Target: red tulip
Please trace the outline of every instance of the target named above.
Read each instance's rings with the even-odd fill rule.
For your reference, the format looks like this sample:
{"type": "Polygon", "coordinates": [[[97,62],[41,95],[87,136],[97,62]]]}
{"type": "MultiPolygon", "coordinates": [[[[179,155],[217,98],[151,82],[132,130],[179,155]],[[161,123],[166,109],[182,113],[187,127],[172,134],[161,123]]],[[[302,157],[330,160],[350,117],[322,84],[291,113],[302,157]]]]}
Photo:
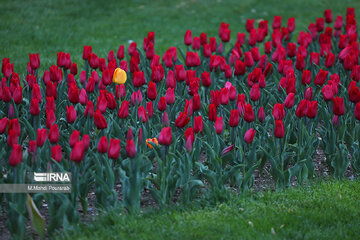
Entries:
{"type": "Polygon", "coordinates": [[[252,128],[248,129],[250,130],[247,130],[244,136],[244,141],[248,144],[252,143],[254,138],[255,134],[256,131],[252,128]]]}
{"type": "Polygon", "coordinates": [[[46,112],[46,128],[50,129],[51,126],[55,123],[56,119],[55,113],[52,109],[46,112]]]}
{"type": "Polygon", "coordinates": [[[54,144],[55,143],[57,143],[59,139],[59,129],[57,124],[53,124],[50,128],[48,136],[49,141],[54,144]]]}
{"type": "Polygon", "coordinates": [[[151,80],[156,83],[157,82],[161,82],[164,77],[164,70],[162,66],[163,65],[158,65],[157,67],[156,65],[152,67],[151,80]]]}
{"type": "Polygon", "coordinates": [[[51,146],[51,156],[55,161],[60,162],[62,158],[62,149],[60,145],[54,145],[56,146],[51,146]]]}
{"type": "Polygon", "coordinates": [[[356,103],[360,101],[360,91],[358,87],[356,86],[356,82],[352,81],[349,86],[348,92],[349,98],[350,101],[354,103],[356,103]]]}
{"type": "Polygon", "coordinates": [[[356,119],[360,121],[360,102],[358,102],[355,107],[354,114],[356,119]]]}
{"type": "Polygon", "coordinates": [[[39,104],[39,100],[37,98],[33,98],[31,101],[30,106],[30,114],[34,116],[36,116],[40,114],[39,104]]]}
{"type": "Polygon", "coordinates": [[[180,113],[175,121],[175,126],[179,128],[182,128],[187,125],[190,120],[190,118],[188,116],[188,112],[186,111],[182,112],[180,112],[180,113]]]}
{"type": "Polygon", "coordinates": [[[80,101],[81,105],[86,105],[88,101],[87,93],[86,92],[84,88],[82,88],[80,92],[79,99],[79,103],[80,101]]]}
{"type": "Polygon", "coordinates": [[[70,69],[70,73],[75,76],[76,74],[77,76],[78,69],[77,68],[77,64],[76,63],[72,63],[70,69]]]}
{"type": "Polygon", "coordinates": [[[324,12],[325,22],[327,23],[331,23],[333,21],[333,17],[332,13],[330,9],[326,9],[324,12]]]}
{"type": "Polygon", "coordinates": [[[79,90],[74,82],[73,84],[71,84],[68,90],[68,94],[69,100],[71,103],[75,104],[79,102],[79,90]]]}
{"type": "Polygon", "coordinates": [[[76,120],[77,116],[76,110],[75,110],[73,105],[70,105],[70,107],[66,106],[67,112],[67,119],[68,123],[72,123],[76,120]]]}
{"type": "Polygon", "coordinates": [[[284,105],[279,103],[276,103],[273,108],[272,114],[275,120],[284,120],[282,119],[286,116],[285,115],[284,105]]]}
{"type": "Polygon", "coordinates": [[[168,88],[166,92],[166,97],[165,95],[166,102],[167,104],[172,105],[175,101],[175,96],[174,89],[172,88],[168,88]]]}
{"type": "Polygon", "coordinates": [[[276,138],[283,138],[285,133],[283,122],[282,120],[275,120],[275,124],[274,135],[276,138]]]}
{"type": "Polygon", "coordinates": [[[31,68],[34,69],[34,70],[39,68],[40,64],[39,53],[35,54],[30,54],[29,52],[29,56],[30,64],[31,68]]]}
{"type": "Polygon", "coordinates": [[[254,84],[251,88],[250,94],[250,98],[252,101],[256,101],[260,99],[260,91],[259,86],[258,84],[254,84]]]}
{"type": "Polygon", "coordinates": [[[197,52],[187,52],[185,62],[186,62],[186,66],[191,67],[196,67],[200,65],[201,63],[200,59],[197,52]]]}
{"type": "Polygon", "coordinates": [[[121,60],[124,58],[124,46],[122,45],[120,45],[117,53],[117,57],[120,61],[121,60]]]}
{"type": "Polygon", "coordinates": [[[165,127],[169,126],[169,120],[167,112],[164,112],[163,116],[162,117],[162,122],[165,127]]]}
{"type": "Polygon", "coordinates": [[[175,89],[176,85],[175,75],[173,71],[171,70],[169,70],[167,76],[166,82],[166,86],[167,88],[171,88],[175,89]]]}
{"type": "Polygon", "coordinates": [[[144,106],[140,106],[139,108],[138,106],[138,118],[141,119],[141,120],[143,123],[147,122],[148,119],[147,116],[144,106]]]}
{"type": "Polygon", "coordinates": [[[306,115],[308,110],[307,111],[308,107],[308,103],[309,101],[305,99],[304,99],[302,100],[301,100],[299,104],[298,103],[296,111],[295,113],[298,118],[300,118],[306,115]]]}
{"type": "Polygon", "coordinates": [[[84,60],[88,60],[89,56],[92,51],[92,47],[90,46],[86,46],[85,44],[83,52],[83,58],[84,60]]]}
{"type": "Polygon", "coordinates": [[[169,146],[171,144],[172,140],[172,138],[171,127],[164,127],[161,131],[158,138],[159,142],[159,144],[169,146]]]}
{"type": "Polygon", "coordinates": [[[37,138],[36,142],[38,147],[42,147],[47,138],[47,130],[45,129],[37,129],[37,138]]]}
{"type": "Polygon", "coordinates": [[[99,110],[96,110],[94,116],[94,120],[95,124],[98,129],[103,129],[107,128],[107,123],[105,118],[99,110]]]}
{"type": "Polygon", "coordinates": [[[133,139],[129,139],[127,140],[126,149],[126,153],[129,158],[134,158],[136,155],[136,147],[134,142],[133,139]]]}
{"type": "Polygon", "coordinates": [[[199,50],[201,45],[201,42],[200,37],[194,37],[193,39],[192,46],[193,50],[199,50]]]}
{"type": "Polygon", "coordinates": [[[148,85],[147,92],[147,97],[151,100],[155,100],[157,96],[156,85],[154,82],[150,81],[148,85]]]}
{"type": "Polygon", "coordinates": [[[147,102],[146,106],[146,110],[148,114],[148,117],[151,118],[153,117],[153,103],[154,102],[151,101],[147,102]]]}
{"type": "Polygon", "coordinates": [[[251,104],[249,104],[249,103],[245,105],[244,114],[244,116],[243,116],[245,120],[245,121],[250,123],[250,122],[254,121],[255,117],[254,111],[253,110],[251,104]]]}
{"type": "Polygon", "coordinates": [[[220,92],[220,103],[223,105],[227,105],[229,101],[229,92],[227,88],[222,88],[220,92]]]}
{"type": "Polygon", "coordinates": [[[325,66],[329,68],[331,68],[335,62],[335,55],[332,53],[328,53],[325,60],[325,66]]]}
{"type": "Polygon", "coordinates": [[[99,59],[97,55],[93,53],[90,53],[89,55],[89,59],[88,59],[90,67],[93,69],[95,69],[99,68],[100,62],[99,64],[99,59]]]}
{"type": "Polygon", "coordinates": [[[190,45],[192,44],[192,34],[191,30],[187,30],[184,37],[184,41],[185,45],[189,46],[190,45]]]}
{"type": "Polygon", "coordinates": [[[229,124],[231,127],[235,127],[238,126],[240,115],[239,116],[239,111],[237,109],[233,110],[232,108],[229,120],[229,124]]]}
{"type": "Polygon", "coordinates": [[[345,110],[344,99],[340,97],[334,97],[333,100],[333,113],[336,115],[340,116],[344,114],[345,112],[345,110]]]}
{"type": "Polygon", "coordinates": [[[70,158],[71,160],[72,161],[80,163],[83,159],[85,150],[85,147],[83,141],[79,141],[77,142],[76,142],[71,152],[70,158]]]}
{"type": "Polygon", "coordinates": [[[22,150],[20,145],[19,144],[15,144],[12,146],[12,150],[9,159],[9,165],[15,167],[20,163],[21,163],[22,159],[22,150]]]}
{"type": "Polygon", "coordinates": [[[85,111],[84,112],[84,116],[87,117],[91,117],[89,118],[93,117],[94,113],[94,103],[93,105],[92,101],[88,101],[86,105],[85,111]]]}
{"type": "Polygon", "coordinates": [[[316,77],[315,78],[314,83],[317,85],[322,86],[325,82],[327,78],[328,74],[328,71],[325,71],[321,69],[320,70],[316,77]]]}
{"type": "Polygon", "coordinates": [[[313,99],[312,98],[313,92],[311,87],[307,87],[309,88],[306,88],[304,95],[304,99],[309,100],[313,99]]]}
{"type": "Polygon", "coordinates": [[[198,116],[194,118],[194,131],[195,133],[202,132],[203,130],[203,121],[202,116],[198,116]]]}
{"type": "Polygon", "coordinates": [[[325,85],[322,89],[321,91],[323,95],[324,100],[327,102],[332,100],[334,96],[334,95],[333,91],[332,86],[328,85],[325,85]]]}
{"type": "Polygon", "coordinates": [[[184,133],[185,138],[186,142],[189,138],[191,142],[191,146],[195,140],[195,137],[194,132],[192,127],[189,127],[184,133]]]}
{"type": "Polygon", "coordinates": [[[108,141],[106,137],[104,136],[102,136],[99,141],[98,144],[97,148],[98,152],[102,153],[106,153],[108,150],[108,141]]]}
{"type": "Polygon", "coordinates": [[[70,147],[71,147],[72,149],[79,140],[79,138],[80,132],[76,130],[73,130],[72,134],[70,135],[69,142],[70,147]]]}
{"type": "Polygon", "coordinates": [[[284,106],[287,108],[292,108],[294,104],[295,94],[293,93],[289,93],[286,98],[284,102],[284,106]]]}
{"type": "Polygon", "coordinates": [[[258,111],[258,119],[260,122],[264,122],[265,118],[265,113],[263,107],[260,107],[258,111]]]}
{"type": "Polygon", "coordinates": [[[3,134],[5,131],[7,127],[8,123],[8,118],[6,117],[2,117],[4,118],[0,119],[0,134],[3,134]]]}
{"type": "Polygon", "coordinates": [[[158,109],[163,112],[164,111],[165,111],[167,106],[166,99],[165,97],[160,97],[158,104],[158,109]]]}
{"type": "Polygon", "coordinates": [[[223,149],[221,155],[224,155],[230,152],[234,149],[234,145],[231,145],[223,149]]]}
{"type": "Polygon", "coordinates": [[[129,113],[129,101],[124,100],[122,103],[120,109],[119,107],[118,116],[122,119],[128,118],[127,117],[129,113]]]}
{"type": "Polygon", "coordinates": [[[120,154],[120,150],[121,148],[120,143],[120,139],[110,139],[110,142],[108,152],[108,157],[115,160],[116,158],[117,160],[120,154]]]}
{"type": "Polygon", "coordinates": [[[308,103],[308,107],[306,116],[309,118],[311,118],[311,119],[316,117],[317,112],[318,102],[316,101],[309,101],[308,103]]]}
{"type": "Polygon", "coordinates": [[[36,153],[37,147],[36,141],[32,140],[30,140],[29,143],[28,150],[30,154],[32,154],[36,153]]]}
{"type": "Polygon", "coordinates": [[[280,16],[274,16],[272,27],[273,29],[277,29],[281,27],[281,21],[282,17],[280,16]]]}

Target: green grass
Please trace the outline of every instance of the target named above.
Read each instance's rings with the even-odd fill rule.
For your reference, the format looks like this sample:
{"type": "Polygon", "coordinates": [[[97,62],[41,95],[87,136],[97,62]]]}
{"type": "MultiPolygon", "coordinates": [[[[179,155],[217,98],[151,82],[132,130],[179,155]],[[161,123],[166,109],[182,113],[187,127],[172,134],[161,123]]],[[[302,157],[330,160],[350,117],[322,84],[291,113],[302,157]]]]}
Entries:
{"type": "Polygon", "coordinates": [[[98,218],[91,224],[83,224],[74,231],[60,234],[62,239],[358,239],[360,235],[360,181],[328,181],[304,187],[292,188],[281,191],[263,193],[232,200],[214,207],[186,209],[180,209],[161,211],[154,211],[138,216],[121,215],[121,210],[112,210],[108,213],[98,218]]]}
{"type": "MultiPolygon", "coordinates": [[[[6,0],[0,0],[0,58],[9,57],[15,64],[15,72],[25,73],[29,53],[40,52],[41,66],[43,70],[56,62],[56,51],[70,52],[73,61],[82,64],[81,56],[84,45],[91,45],[95,53],[102,57],[106,57],[110,49],[116,50],[120,44],[127,46],[129,40],[137,41],[141,47],[142,42],[148,31],[156,31],[156,52],[161,55],[169,46],[183,46],[183,37],[186,30],[191,29],[194,35],[198,35],[202,32],[207,32],[209,36],[218,36],[218,29],[221,22],[228,22],[232,31],[232,42],[235,42],[236,32],[243,32],[246,18],[265,19],[272,21],[274,15],[283,15],[283,24],[287,23],[287,18],[292,16],[296,17],[296,31],[304,30],[310,22],[323,15],[323,11],[327,8],[332,9],[334,17],[338,14],[345,14],[347,6],[351,6],[360,9],[360,1],[354,0],[333,1],[293,0],[286,1],[278,0],[255,1],[245,0],[205,0],[163,1],[159,0],[145,1],[134,0],[124,1],[108,1],[104,3],[100,1],[71,0],[60,0],[56,1],[38,0],[31,1],[21,0],[16,1],[6,0]]],[[[356,16],[360,16],[359,11],[356,16]]]]}

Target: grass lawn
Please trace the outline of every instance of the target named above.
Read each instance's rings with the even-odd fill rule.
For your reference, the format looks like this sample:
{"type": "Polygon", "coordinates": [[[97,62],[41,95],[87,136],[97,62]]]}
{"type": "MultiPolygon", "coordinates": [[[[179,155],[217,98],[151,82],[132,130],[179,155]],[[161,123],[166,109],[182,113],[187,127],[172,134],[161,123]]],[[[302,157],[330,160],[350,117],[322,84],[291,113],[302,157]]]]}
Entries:
{"type": "Polygon", "coordinates": [[[73,232],[61,233],[61,239],[197,239],[358,239],[360,235],[360,181],[335,181],[318,183],[305,187],[293,188],[281,191],[263,193],[232,200],[214,207],[196,208],[196,205],[191,209],[183,208],[164,211],[152,211],[139,216],[120,215],[121,210],[112,210],[91,224],[83,224],[73,232]]]}
{"type": "MultiPolygon", "coordinates": [[[[272,22],[273,15],[283,15],[283,24],[286,25],[288,17],[296,17],[296,31],[305,30],[310,22],[323,15],[324,9],[331,8],[335,19],[337,15],[346,13],[346,7],[353,7],[360,10],[360,1],[352,0],[335,1],[329,0],[304,0],[300,1],[294,0],[283,1],[279,0],[254,1],[246,0],[205,0],[163,1],[159,0],[145,1],[134,0],[128,1],[78,1],[63,0],[55,1],[40,0],[30,1],[20,0],[16,1],[2,0],[0,4],[0,58],[7,57],[15,64],[15,72],[26,73],[26,64],[29,60],[28,53],[40,53],[42,71],[56,62],[56,51],[70,52],[72,61],[83,64],[81,57],[84,45],[91,45],[98,56],[106,57],[110,49],[117,51],[119,45],[129,46],[128,40],[134,40],[142,46],[143,37],[150,31],[154,31],[156,35],[156,54],[162,54],[169,46],[183,46],[183,37],[186,30],[192,29],[194,37],[202,32],[207,32],[209,36],[218,36],[218,29],[222,21],[229,23],[232,31],[232,42],[235,42],[236,32],[244,32],[246,18],[266,19],[272,22]]],[[[356,14],[359,22],[360,12],[356,14]]]]}

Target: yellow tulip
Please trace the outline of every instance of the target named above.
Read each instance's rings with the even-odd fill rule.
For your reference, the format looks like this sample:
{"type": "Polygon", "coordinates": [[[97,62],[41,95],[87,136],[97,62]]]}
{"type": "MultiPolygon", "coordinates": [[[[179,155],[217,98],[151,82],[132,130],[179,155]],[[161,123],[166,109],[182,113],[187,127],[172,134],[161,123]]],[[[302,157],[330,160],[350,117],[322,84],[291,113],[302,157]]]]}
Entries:
{"type": "Polygon", "coordinates": [[[113,78],[113,82],[117,84],[123,84],[125,83],[127,79],[127,75],[125,71],[119,68],[116,68],[114,72],[113,78]]]}

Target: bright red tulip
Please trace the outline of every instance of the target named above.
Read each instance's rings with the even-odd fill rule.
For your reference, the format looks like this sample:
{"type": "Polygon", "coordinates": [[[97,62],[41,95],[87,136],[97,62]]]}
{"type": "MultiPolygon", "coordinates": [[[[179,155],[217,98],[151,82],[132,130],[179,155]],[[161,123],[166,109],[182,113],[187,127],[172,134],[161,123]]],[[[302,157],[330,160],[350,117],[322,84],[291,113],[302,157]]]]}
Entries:
{"type": "Polygon", "coordinates": [[[344,115],[345,111],[344,99],[340,97],[334,97],[333,100],[333,113],[338,116],[344,115]]]}
{"type": "Polygon", "coordinates": [[[284,106],[287,108],[292,108],[294,104],[295,94],[293,93],[289,93],[286,98],[284,102],[284,106]]]}
{"type": "Polygon", "coordinates": [[[15,167],[20,163],[21,163],[22,159],[22,149],[20,145],[19,144],[15,144],[12,146],[12,150],[9,159],[9,165],[15,167]]]}
{"type": "Polygon", "coordinates": [[[67,119],[68,123],[72,123],[75,122],[76,118],[77,118],[77,114],[75,109],[73,105],[70,105],[70,107],[66,106],[67,112],[67,119]]]}
{"type": "Polygon", "coordinates": [[[196,116],[194,119],[194,131],[195,133],[202,132],[203,130],[203,121],[202,116],[196,116]]]}
{"type": "Polygon", "coordinates": [[[48,138],[51,143],[53,143],[53,144],[58,142],[59,138],[59,129],[57,124],[53,124],[50,128],[48,135],[48,138]]]}
{"type": "Polygon", "coordinates": [[[188,112],[186,111],[182,112],[180,112],[180,113],[175,121],[175,126],[179,128],[182,128],[186,126],[190,120],[190,117],[188,117],[188,112]]]}
{"type": "Polygon", "coordinates": [[[285,115],[284,105],[279,103],[276,103],[273,108],[272,114],[275,120],[284,120],[282,119],[286,116],[285,115]]]}
{"type": "Polygon", "coordinates": [[[156,84],[152,81],[150,81],[148,85],[147,92],[147,97],[151,100],[155,100],[157,96],[156,84]]]}
{"type": "Polygon", "coordinates": [[[298,118],[300,118],[306,115],[307,114],[308,104],[309,101],[305,99],[304,99],[302,100],[301,100],[299,104],[298,103],[296,111],[295,113],[298,118]]]}
{"type": "Polygon", "coordinates": [[[316,101],[309,101],[308,106],[306,117],[307,115],[307,117],[312,119],[316,117],[317,113],[318,102],[316,101]]]}
{"type": "Polygon", "coordinates": [[[231,113],[229,120],[229,124],[231,127],[235,127],[238,126],[240,116],[239,113],[238,109],[233,110],[232,108],[231,113]]]}
{"type": "Polygon", "coordinates": [[[106,137],[104,136],[102,136],[99,141],[97,147],[98,152],[103,153],[107,153],[108,149],[108,141],[106,137]]]}
{"type": "Polygon", "coordinates": [[[0,119],[0,134],[3,134],[6,130],[8,123],[8,118],[6,117],[2,117],[4,118],[0,119]]]}
{"type": "Polygon", "coordinates": [[[85,147],[83,141],[78,141],[74,146],[71,152],[70,158],[71,160],[72,161],[80,163],[83,160],[85,151],[85,147]]]}
{"type": "MultiPolygon", "coordinates": [[[[144,123],[147,122],[148,118],[147,117],[146,111],[144,107],[145,106],[142,106],[138,107],[138,118],[142,120],[141,121],[144,123]]],[[[165,104],[166,106],[166,103],[165,104]]]]}
{"type": "Polygon", "coordinates": [[[136,147],[134,142],[133,139],[129,139],[127,140],[126,149],[126,153],[129,158],[134,158],[136,155],[136,147]]]}
{"type": "Polygon", "coordinates": [[[245,120],[245,121],[250,123],[250,122],[254,121],[255,117],[254,111],[253,110],[251,104],[249,104],[249,103],[245,105],[244,114],[244,116],[243,116],[245,120]]]}
{"type": "Polygon", "coordinates": [[[75,145],[79,140],[80,132],[76,130],[73,130],[72,134],[70,135],[69,142],[70,147],[73,148],[75,145]]]}

